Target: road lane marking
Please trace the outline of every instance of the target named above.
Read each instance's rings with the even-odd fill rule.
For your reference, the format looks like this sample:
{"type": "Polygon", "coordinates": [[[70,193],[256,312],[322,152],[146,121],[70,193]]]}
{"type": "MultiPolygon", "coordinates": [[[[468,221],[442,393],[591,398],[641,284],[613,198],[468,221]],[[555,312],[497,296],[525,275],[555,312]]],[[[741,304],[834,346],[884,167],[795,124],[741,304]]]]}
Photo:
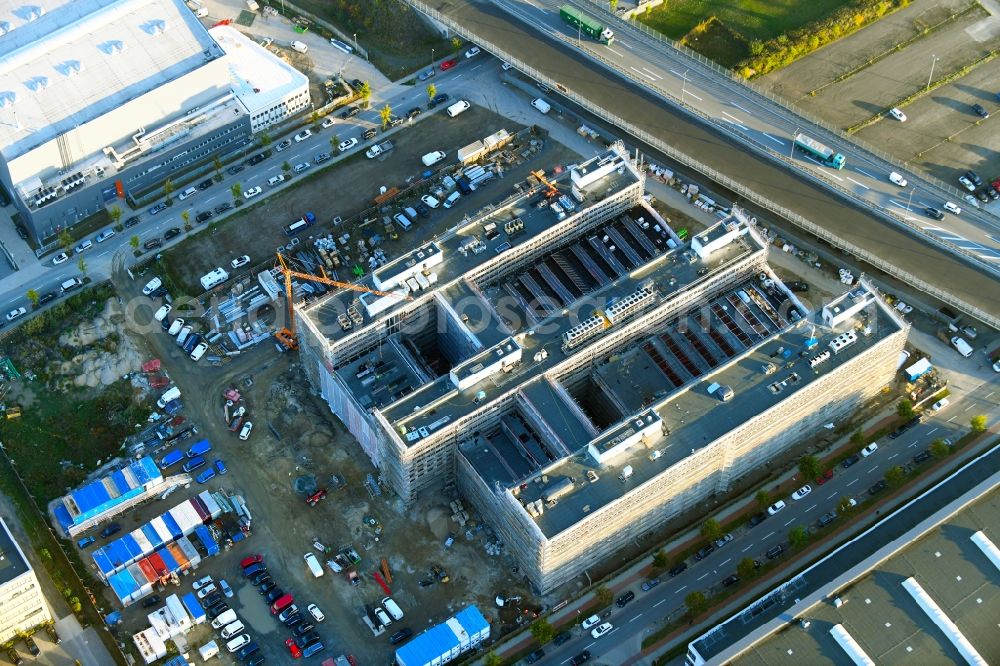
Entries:
{"type": "Polygon", "coordinates": [[[733,106],[743,111],[749,115],[753,115],[750,111],[739,105],[734,102],[730,102],[733,106]]]}
{"type": "Polygon", "coordinates": [[[686,585],[678,589],[677,589],[675,593],[679,593],[688,588],[687,587],[686,585]]]}
{"type": "Polygon", "coordinates": [[[847,179],[859,186],[867,190],[871,189],[870,188],[862,183],[848,176],[847,179]]]}
{"type": "Polygon", "coordinates": [[[725,561],[721,562],[719,566],[724,565],[729,562],[730,562],[732,558],[727,558],[725,561]]]}
{"type": "Polygon", "coordinates": [[[741,120],[735,116],[725,111],[722,111],[721,114],[727,116],[734,121],[739,124],[743,124],[741,120]]]}
{"type": "Polygon", "coordinates": [[[693,97],[693,98],[698,100],[699,101],[704,101],[700,97],[689,91],[686,92],[687,96],[693,97]]]}
{"type": "Polygon", "coordinates": [[[878,471],[878,467],[877,465],[869,469],[867,473],[872,473],[878,471]]]}
{"type": "Polygon", "coordinates": [[[775,531],[771,531],[771,532],[764,536],[763,539],[765,540],[769,538],[775,534],[776,533],[775,531]]]}
{"type": "Polygon", "coordinates": [[[709,575],[707,571],[705,574],[704,574],[696,580],[700,581],[707,577],[709,575]]]}
{"type": "Polygon", "coordinates": [[[992,391],[984,397],[987,398],[987,399],[994,395],[995,391],[992,391]]]}
{"type": "Polygon", "coordinates": [[[631,71],[632,70],[641,76],[642,76],[652,81],[654,80],[650,75],[646,74],[638,69],[634,67],[630,67],[631,71]]]}
{"type": "Polygon", "coordinates": [[[843,178],[840,177],[835,174],[831,173],[827,174],[839,181],[843,182],[843,178]]]}
{"type": "Polygon", "coordinates": [[[761,133],[769,139],[783,146],[786,145],[785,141],[784,141],[769,134],[765,132],[761,133]]]}
{"type": "Polygon", "coordinates": [[[890,458],[887,459],[891,460],[899,455],[897,454],[899,453],[895,453],[888,457],[890,458]]]}
{"type": "Polygon", "coordinates": [[[686,76],[686,73],[683,74],[673,69],[668,70],[676,75],[679,78],[686,81],[690,81],[691,79],[686,76]]]}
{"type": "Polygon", "coordinates": [[[629,622],[632,622],[638,619],[642,616],[641,612],[640,614],[636,616],[629,620],[629,622]]]}
{"type": "Polygon", "coordinates": [[[625,55],[616,50],[609,47],[608,48],[607,50],[613,53],[619,57],[624,59],[625,55]]]}
{"type": "Polygon", "coordinates": [[[852,485],[858,481],[858,479],[855,479],[846,484],[848,487],[852,485]]]}
{"type": "Polygon", "coordinates": [[[834,493],[827,497],[829,498],[826,499],[834,499],[832,498],[836,497],[837,493],[834,493]]]}
{"type": "Polygon", "coordinates": [[[917,443],[915,442],[913,443],[911,443],[908,448],[912,448],[917,446],[917,443]]]}
{"type": "Polygon", "coordinates": [[[633,47],[626,43],[619,41],[616,40],[618,44],[622,46],[631,50],[634,50],[633,47]]]}
{"type": "Polygon", "coordinates": [[[654,604],[653,608],[654,607],[655,608],[661,605],[667,601],[668,600],[664,599],[654,604]]]}
{"type": "Polygon", "coordinates": [[[740,552],[746,552],[752,548],[752,545],[749,545],[740,552]]]}
{"type": "Polygon", "coordinates": [[[796,520],[793,518],[791,519],[785,523],[784,524],[785,528],[786,527],[794,522],[796,520]]]}
{"type": "Polygon", "coordinates": [[[817,505],[815,503],[805,510],[806,514],[816,508],[817,505]]]}
{"type": "Polygon", "coordinates": [[[645,67],[642,67],[642,69],[659,80],[662,80],[664,77],[652,71],[645,67]]]}
{"type": "Polygon", "coordinates": [[[873,178],[877,178],[872,174],[859,168],[855,167],[855,170],[867,176],[873,178]]]}
{"type": "Polygon", "coordinates": [[[936,427],[935,427],[927,433],[928,435],[932,434],[938,430],[940,428],[936,427]]]}

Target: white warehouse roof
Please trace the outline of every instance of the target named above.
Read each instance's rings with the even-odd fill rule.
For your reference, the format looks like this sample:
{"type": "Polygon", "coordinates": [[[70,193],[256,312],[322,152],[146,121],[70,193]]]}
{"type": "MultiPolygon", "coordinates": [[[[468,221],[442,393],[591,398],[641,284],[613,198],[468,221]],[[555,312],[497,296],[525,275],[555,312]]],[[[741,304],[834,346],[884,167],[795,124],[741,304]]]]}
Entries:
{"type": "Polygon", "coordinates": [[[181,0],[36,0],[28,5],[19,0],[0,0],[0,149],[8,161],[196,69],[224,54],[181,0]]]}

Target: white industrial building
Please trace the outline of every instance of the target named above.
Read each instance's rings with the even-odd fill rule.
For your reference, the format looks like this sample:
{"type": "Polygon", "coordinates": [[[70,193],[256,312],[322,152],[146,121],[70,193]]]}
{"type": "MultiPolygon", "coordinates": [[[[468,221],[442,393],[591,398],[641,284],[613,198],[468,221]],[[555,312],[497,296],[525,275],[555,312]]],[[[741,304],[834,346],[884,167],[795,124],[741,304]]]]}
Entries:
{"type": "Polygon", "coordinates": [[[40,585],[31,566],[20,547],[14,540],[6,524],[0,519],[0,590],[0,644],[17,638],[20,634],[52,620],[49,610],[42,593],[40,585]]]}
{"type": "Polygon", "coordinates": [[[180,0],[42,0],[29,6],[10,0],[0,0],[0,181],[11,194],[29,230],[43,242],[121,197],[138,206],[162,193],[162,183],[168,178],[182,183],[186,174],[248,144],[255,132],[309,108],[308,78],[228,25],[207,29],[180,0]]]}

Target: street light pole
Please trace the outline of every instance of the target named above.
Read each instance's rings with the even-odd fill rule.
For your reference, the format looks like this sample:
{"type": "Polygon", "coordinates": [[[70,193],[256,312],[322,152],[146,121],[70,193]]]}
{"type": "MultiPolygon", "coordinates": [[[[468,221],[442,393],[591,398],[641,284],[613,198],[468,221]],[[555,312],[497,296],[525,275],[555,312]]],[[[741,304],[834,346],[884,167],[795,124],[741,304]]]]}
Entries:
{"type": "Polygon", "coordinates": [[[682,97],[681,101],[683,106],[685,101],[686,91],[686,83],[687,77],[689,70],[685,70],[684,74],[682,76],[682,97]]]}
{"type": "Polygon", "coordinates": [[[916,189],[915,187],[911,189],[910,194],[908,199],[907,208],[906,207],[907,212],[910,212],[911,208],[912,199],[915,193],[916,189]]]}
{"type": "Polygon", "coordinates": [[[790,154],[789,157],[793,159],[794,157],[795,140],[793,139],[798,135],[799,131],[799,128],[797,127],[793,135],[793,138],[791,142],[790,154]]]}
{"type": "Polygon", "coordinates": [[[431,58],[430,65],[433,69],[434,63],[434,54],[435,50],[433,47],[431,50],[431,58]]]}
{"type": "Polygon", "coordinates": [[[936,63],[939,59],[937,56],[932,54],[932,63],[929,76],[928,81],[926,88],[928,91],[931,84],[933,76],[934,68],[936,63]]]}

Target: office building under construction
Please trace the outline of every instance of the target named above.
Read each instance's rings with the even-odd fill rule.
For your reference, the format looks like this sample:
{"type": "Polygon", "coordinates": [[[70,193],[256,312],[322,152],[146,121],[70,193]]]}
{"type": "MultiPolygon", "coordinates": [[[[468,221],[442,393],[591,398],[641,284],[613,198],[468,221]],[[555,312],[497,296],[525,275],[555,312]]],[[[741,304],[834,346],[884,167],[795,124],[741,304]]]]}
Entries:
{"type": "Polygon", "coordinates": [[[428,485],[452,479],[497,532],[533,584],[542,592],[553,589],[680,513],[693,508],[823,426],[849,414],[889,382],[909,327],[865,284],[858,285],[817,312],[810,311],[767,267],[767,244],[738,210],[692,238],[682,238],[643,198],[644,176],[620,146],[570,169],[553,183],[542,179],[375,272],[364,283],[384,294],[339,292],[297,310],[303,363],[312,381],[401,499],[409,503],[428,485]]]}

